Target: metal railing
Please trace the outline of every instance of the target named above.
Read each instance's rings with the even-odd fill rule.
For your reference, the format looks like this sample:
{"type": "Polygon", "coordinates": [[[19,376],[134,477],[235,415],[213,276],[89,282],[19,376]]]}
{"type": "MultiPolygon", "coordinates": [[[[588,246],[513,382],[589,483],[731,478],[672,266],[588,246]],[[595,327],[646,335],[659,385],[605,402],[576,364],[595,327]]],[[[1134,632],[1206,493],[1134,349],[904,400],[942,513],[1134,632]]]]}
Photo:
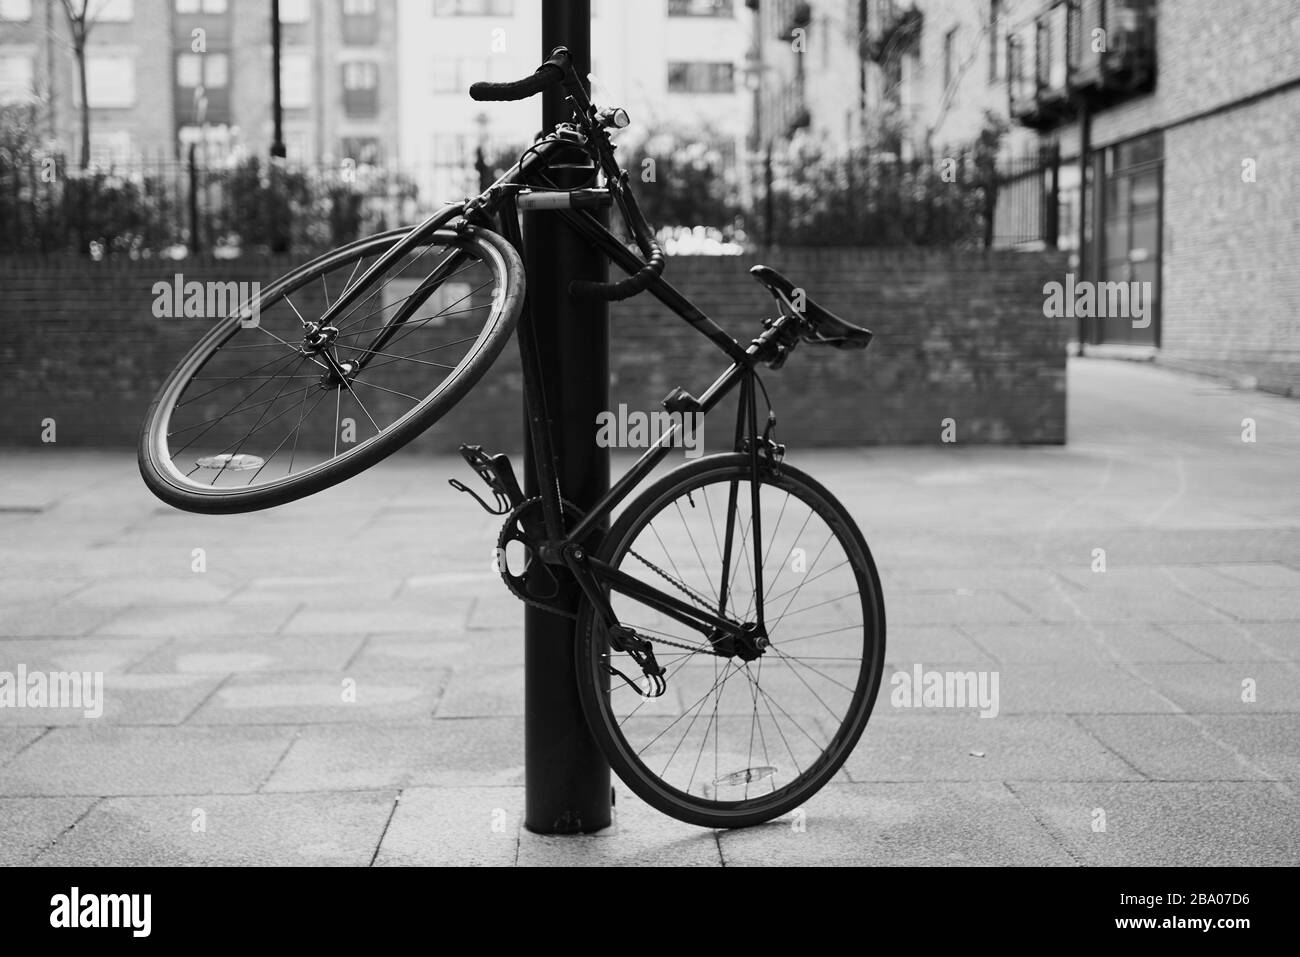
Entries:
{"type": "Polygon", "coordinates": [[[279,163],[255,157],[205,164],[193,151],[186,159],[105,163],[82,170],[62,156],[14,156],[0,151],[0,254],[72,254],[92,257],[214,254],[233,257],[248,251],[311,252],[332,248],[358,237],[409,221],[430,208],[477,191],[483,173],[472,161],[401,168],[345,162],[335,165],[279,163]]]}

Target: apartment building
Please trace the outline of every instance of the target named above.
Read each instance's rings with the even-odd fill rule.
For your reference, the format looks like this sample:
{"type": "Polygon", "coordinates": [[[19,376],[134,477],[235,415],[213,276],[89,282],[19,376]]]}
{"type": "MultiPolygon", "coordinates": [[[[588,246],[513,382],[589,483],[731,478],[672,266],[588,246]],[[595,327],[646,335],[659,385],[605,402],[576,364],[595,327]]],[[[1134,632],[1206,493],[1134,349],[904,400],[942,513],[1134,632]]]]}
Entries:
{"type": "MultiPolygon", "coordinates": [[[[283,137],[289,158],[326,164],[348,158],[358,162],[389,162],[396,158],[400,94],[394,52],[397,45],[397,0],[280,0],[283,137]]],[[[232,141],[257,154],[268,153],[273,139],[271,23],[268,0],[175,0],[176,6],[225,8],[190,12],[185,20],[177,16],[175,32],[179,48],[196,19],[214,18],[231,37],[231,68],[241,74],[231,80],[229,115],[221,118],[230,125],[232,141]]]]}
{"type": "Polygon", "coordinates": [[[808,136],[835,150],[857,145],[906,156],[940,156],[945,147],[971,142],[991,113],[1009,124],[1002,157],[1051,157],[999,190],[994,234],[1071,250],[1075,278],[1096,283],[1150,283],[1150,322],[1080,319],[1076,335],[1086,351],[1131,353],[1182,367],[1235,370],[1283,392],[1300,390],[1300,216],[1300,0],[1258,0],[1237,4],[1195,0],[747,0],[756,17],[749,71],[761,78],[754,108],[757,140],[779,143],[808,136]],[[1006,222],[1028,220],[1028,235],[1006,222]]]}
{"type": "Polygon", "coordinates": [[[1010,30],[1011,114],[1015,121],[1058,147],[1063,165],[1084,181],[1082,222],[1062,222],[1062,231],[1077,232],[1081,247],[1075,267],[1081,278],[1101,282],[1150,282],[1156,298],[1150,324],[1098,319],[1079,320],[1079,336],[1087,351],[1133,351],[1175,366],[1243,373],[1278,391],[1300,392],[1300,277],[1294,268],[1300,253],[1300,175],[1300,0],[1261,0],[1229,5],[1209,0],[1053,0],[1010,30]]]}
{"type": "MultiPolygon", "coordinates": [[[[93,5],[86,52],[87,98],[89,104],[92,155],[99,159],[127,159],[143,150],[157,151],[170,144],[173,134],[169,52],[171,44],[168,19],[158,16],[165,0],[104,0],[93,5]]],[[[80,147],[81,98],[75,59],[71,52],[70,29],[61,3],[44,0],[0,0],[0,104],[32,105],[47,139],[76,156],[80,147]]]]}
{"type": "MultiPolygon", "coordinates": [[[[748,72],[756,78],[754,142],[782,142],[798,135],[818,141],[834,152],[860,146],[905,156],[926,155],[970,142],[982,131],[986,111],[1005,117],[1008,112],[1006,30],[1015,17],[1038,6],[1035,0],[746,0],[755,17],[748,72]]],[[[1033,136],[1012,135],[1007,148],[1022,148],[1033,136]]]]}
{"type": "MultiPolygon", "coordinates": [[[[472,81],[514,79],[532,72],[541,60],[541,3],[536,0],[431,0],[398,5],[398,58],[403,95],[400,118],[400,153],[403,165],[424,175],[434,196],[453,199],[474,188],[473,159],[480,145],[488,153],[531,142],[540,124],[540,103],[475,103],[467,94],[472,81]]],[[[591,56],[594,91],[598,102],[622,106],[630,112],[635,127],[627,133],[638,138],[657,131],[672,131],[713,140],[733,149],[742,143],[751,117],[742,74],[748,40],[747,15],[738,0],[592,0],[591,56]]]]}
{"type": "MultiPolygon", "coordinates": [[[[182,155],[191,143],[202,145],[209,160],[239,149],[266,156],[273,140],[271,22],[268,0],[100,0],[91,3],[86,55],[91,151],[96,161],[121,161],[182,155]]],[[[283,134],[289,157],[306,162],[379,161],[395,158],[399,92],[395,60],[396,0],[281,0],[283,134]]],[[[63,5],[55,0],[0,0],[0,102],[34,104],[48,136],[73,156],[80,150],[80,100],[78,76],[63,5]]]]}

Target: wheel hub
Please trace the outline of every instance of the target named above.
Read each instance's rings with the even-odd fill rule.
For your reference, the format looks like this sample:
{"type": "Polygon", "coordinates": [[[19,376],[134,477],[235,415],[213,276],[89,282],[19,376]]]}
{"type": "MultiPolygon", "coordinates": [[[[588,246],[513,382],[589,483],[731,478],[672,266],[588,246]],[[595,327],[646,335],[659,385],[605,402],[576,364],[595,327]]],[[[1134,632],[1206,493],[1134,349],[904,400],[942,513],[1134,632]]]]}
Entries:
{"type": "Polygon", "coordinates": [[[319,381],[319,386],[323,391],[341,387],[354,379],[359,367],[357,362],[350,360],[336,363],[336,368],[332,365],[330,369],[322,375],[319,381]]]}
{"type": "Polygon", "coordinates": [[[309,323],[304,330],[303,344],[300,350],[304,355],[314,355],[318,354],[335,341],[339,334],[339,328],[327,325],[323,326],[317,323],[309,323]]]}
{"type": "Polygon", "coordinates": [[[738,658],[745,662],[753,661],[763,655],[770,644],[765,631],[755,622],[748,622],[741,626],[740,635],[727,635],[720,629],[716,629],[707,637],[713,647],[714,653],[722,657],[738,658]]]}

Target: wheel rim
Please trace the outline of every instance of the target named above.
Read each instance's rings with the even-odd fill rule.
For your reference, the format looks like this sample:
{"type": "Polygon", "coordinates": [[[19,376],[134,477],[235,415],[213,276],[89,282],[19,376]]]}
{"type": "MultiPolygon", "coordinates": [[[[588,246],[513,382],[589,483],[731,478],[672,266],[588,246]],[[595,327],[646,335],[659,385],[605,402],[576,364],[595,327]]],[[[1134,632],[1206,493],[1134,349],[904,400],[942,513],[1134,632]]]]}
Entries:
{"type": "Polygon", "coordinates": [[[150,430],[148,447],[161,478],[180,493],[233,501],[312,481],[328,471],[342,473],[376,447],[405,431],[459,382],[462,373],[486,347],[506,308],[507,261],[495,244],[440,230],[382,275],[325,332],[315,319],[404,234],[383,234],[305,266],[270,286],[254,303],[258,322],[246,326],[237,312],[222,320],[182,363],[162,391],[150,430]],[[392,337],[375,345],[387,326],[393,326],[392,337]],[[424,282],[429,274],[446,277],[436,285],[424,282]]]}
{"type": "MultiPolygon", "coordinates": [[[[852,529],[843,526],[826,501],[806,502],[791,492],[797,485],[761,482],[765,598],[769,651],[749,663],[655,642],[656,656],[667,672],[668,694],[657,700],[638,699],[617,675],[605,681],[602,657],[593,651],[588,662],[606,730],[627,769],[661,804],[681,809],[701,823],[770,817],[804,800],[834,774],[856,742],[873,705],[882,665],[883,619],[874,572],[852,529]],[[847,601],[858,617],[847,623],[841,618],[847,601]]],[[[639,578],[682,596],[687,590],[716,604],[721,594],[703,568],[721,569],[725,540],[726,483],[716,471],[697,474],[664,491],[611,549],[608,560],[639,578]],[[693,508],[693,523],[678,511],[693,508]]],[[[706,647],[698,633],[619,595],[610,599],[620,622],[654,638],[706,647]]],[[[727,606],[740,621],[754,593],[742,567],[733,567],[731,578],[744,584],[728,596],[727,606]]],[[[627,676],[640,677],[640,669],[617,650],[608,659],[627,676]]],[[[743,514],[735,521],[736,544],[746,539],[743,514]]],[[[748,502],[749,482],[738,484],[740,502],[748,502]]],[[[592,635],[593,649],[607,650],[600,635],[592,635]]]]}

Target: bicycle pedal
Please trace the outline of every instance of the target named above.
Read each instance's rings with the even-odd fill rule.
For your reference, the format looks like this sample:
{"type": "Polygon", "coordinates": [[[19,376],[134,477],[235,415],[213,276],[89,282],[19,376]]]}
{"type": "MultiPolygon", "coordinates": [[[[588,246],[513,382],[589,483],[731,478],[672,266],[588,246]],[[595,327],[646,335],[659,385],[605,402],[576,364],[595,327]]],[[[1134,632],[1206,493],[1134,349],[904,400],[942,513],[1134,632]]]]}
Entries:
{"type": "Polygon", "coordinates": [[[457,490],[470,494],[489,514],[503,515],[522,504],[524,497],[508,457],[503,453],[488,455],[481,446],[462,445],[459,450],[465,461],[488,486],[495,499],[495,508],[462,483],[455,479],[449,480],[449,484],[457,490]]]}
{"type": "Polygon", "coordinates": [[[511,509],[509,503],[503,495],[496,495],[496,508],[489,504],[475,492],[463,483],[456,479],[448,479],[449,485],[457,491],[469,494],[488,514],[499,516],[508,513],[511,509]]]}

